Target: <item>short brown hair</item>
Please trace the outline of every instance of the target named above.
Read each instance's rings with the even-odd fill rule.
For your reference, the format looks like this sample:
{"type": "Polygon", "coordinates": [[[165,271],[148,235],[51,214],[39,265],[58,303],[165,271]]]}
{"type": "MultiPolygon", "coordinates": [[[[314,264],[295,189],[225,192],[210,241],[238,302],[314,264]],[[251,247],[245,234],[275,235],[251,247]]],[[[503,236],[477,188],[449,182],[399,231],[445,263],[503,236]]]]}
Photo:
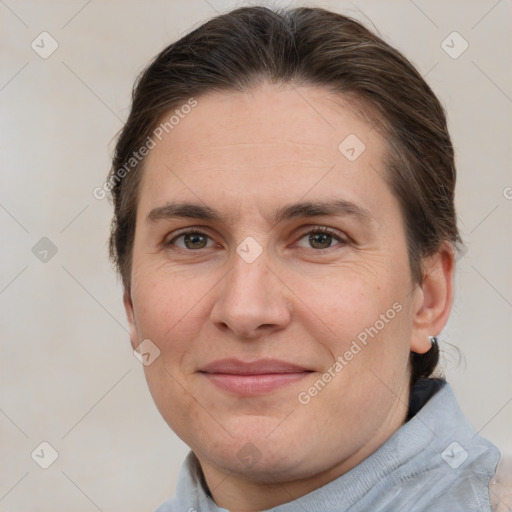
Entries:
{"type": "MultiPolygon", "coordinates": [[[[388,184],[400,204],[407,236],[411,272],[415,282],[422,282],[422,258],[434,254],[446,240],[456,247],[460,241],[454,206],[455,171],[454,154],[442,106],[421,75],[405,57],[354,19],[319,8],[299,8],[287,10],[272,10],[265,7],[244,7],[214,18],[163,50],[143,72],[134,86],[131,113],[119,136],[108,181],[114,206],[110,243],[110,255],[122,278],[125,289],[129,289],[138,196],[144,160],[132,158],[149,139],[165,114],[190,100],[210,91],[245,91],[263,81],[325,87],[335,93],[355,98],[384,132],[388,150],[386,161],[388,184]]],[[[431,375],[439,359],[437,344],[426,355],[411,354],[412,380],[431,375]]]]}

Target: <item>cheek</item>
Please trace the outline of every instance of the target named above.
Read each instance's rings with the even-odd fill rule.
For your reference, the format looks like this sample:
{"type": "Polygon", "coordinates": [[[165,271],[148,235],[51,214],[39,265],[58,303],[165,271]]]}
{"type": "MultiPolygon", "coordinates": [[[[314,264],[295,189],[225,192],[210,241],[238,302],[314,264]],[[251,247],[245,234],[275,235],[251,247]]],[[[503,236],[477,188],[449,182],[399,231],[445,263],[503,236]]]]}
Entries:
{"type": "Polygon", "coordinates": [[[165,267],[157,268],[150,266],[146,268],[140,268],[134,280],[132,296],[139,328],[158,335],[158,341],[162,341],[161,336],[166,332],[170,332],[177,323],[188,318],[194,311],[206,294],[209,287],[208,279],[199,279],[188,276],[188,273],[172,272],[166,271],[165,267]]]}
{"type": "Polygon", "coordinates": [[[161,354],[167,361],[180,359],[185,351],[189,348],[204,323],[205,307],[208,296],[208,291],[213,287],[212,279],[195,279],[180,273],[169,273],[161,270],[141,273],[134,284],[132,296],[138,333],[141,339],[148,338],[159,347],[161,354]]]}
{"type": "Polygon", "coordinates": [[[185,436],[191,421],[199,420],[200,413],[189,389],[188,373],[186,361],[193,360],[193,354],[197,352],[196,342],[200,337],[200,331],[205,321],[205,308],[208,291],[212,286],[208,279],[195,279],[176,273],[170,274],[161,269],[148,269],[147,273],[141,271],[134,282],[132,297],[139,339],[150,339],[160,350],[159,356],[149,365],[144,367],[145,376],[149,390],[158,409],[171,428],[180,436],[185,436]]]}
{"type": "Polygon", "coordinates": [[[293,290],[298,300],[295,300],[297,318],[317,340],[330,348],[332,352],[344,351],[353,339],[368,337],[366,330],[376,326],[378,331],[390,331],[392,327],[396,328],[397,320],[404,308],[403,301],[405,284],[396,279],[389,279],[386,272],[373,273],[343,268],[337,268],[327,273],[304,276],[289,276],[290,282],[294,283],[293,290]]]}
{"type": "Polygon", "coordinates": [[[393,411],[407,400],[403,393],[408,381],[409,338],[410,332],[407,319],[407,312],[404,307],[397,314],[391,303],[382,308],[382,313],[387,321],[380,319],[381,309],[376,308],[377,315],[369,315],[365,311],[356,319],[345,316],[346,324],[340,314],[339,321],[339,335],[324,342],[331,354],[333,363],[324,369],[325,373],[319,377],[322,382],[316,381],[309,388],[302,390],[301,404],[308,402],[305,413],[311,418],[317,418],[314,423],[319,435],[327,434],[342,443],[350,444],[351,440],[377,431],[393,411]],[[363,327],[355,329],[356,322],[363,327]]]}
{"type": "Polygon", "coordinates": [[[333,393],[343,393],[345,400],[337,402],[340,407],[347,404],[370,402],[376,396],[372,389],[384,389],[388,386],[399,394],[398,387],[402,385],[407,369],[412,321],[408,280],[400,277],[390,278],[391,274],[383,272],[378,274],[341,272],[333,275],[302,281],[302,288],[297,290],[299,295],[311,298],[301,306],[299,317],[319,346],[323,346],[327,354],[325,371],[335,375],[329,387],[333,393]]]}

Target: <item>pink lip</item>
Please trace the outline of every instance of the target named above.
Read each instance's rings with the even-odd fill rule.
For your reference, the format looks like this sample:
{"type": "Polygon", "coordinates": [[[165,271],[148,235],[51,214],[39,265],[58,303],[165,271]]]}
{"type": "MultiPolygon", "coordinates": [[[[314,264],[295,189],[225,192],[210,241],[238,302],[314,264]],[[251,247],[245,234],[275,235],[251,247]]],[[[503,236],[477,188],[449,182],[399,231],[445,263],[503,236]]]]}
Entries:
{"type": "Polygon", "coordinates": [[[263,359],[252,362],[245,362],[235,359],[224,359],[209,364],[199,371],[214,384],[223,389],[242,395],[255,395],[267,393],[285,385],[298,381],[308,375],[312,371],[303,367],[280,360],[263,359]]]}

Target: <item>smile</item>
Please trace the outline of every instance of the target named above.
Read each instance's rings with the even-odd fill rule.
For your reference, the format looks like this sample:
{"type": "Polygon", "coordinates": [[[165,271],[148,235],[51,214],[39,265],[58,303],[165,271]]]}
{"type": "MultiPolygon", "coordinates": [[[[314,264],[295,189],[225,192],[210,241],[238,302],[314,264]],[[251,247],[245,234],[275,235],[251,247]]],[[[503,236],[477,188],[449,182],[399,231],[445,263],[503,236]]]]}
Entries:
{"type": "Polygon", "coordinates": [[[209,364],[200,371],[211,383],[224,390],[240,395],[248,396],[265,394],[287,385],[302,380],[313,371],[288,362],[268,359],[251,362],[245,362],[234,359],[226,359],[209,364]]]}

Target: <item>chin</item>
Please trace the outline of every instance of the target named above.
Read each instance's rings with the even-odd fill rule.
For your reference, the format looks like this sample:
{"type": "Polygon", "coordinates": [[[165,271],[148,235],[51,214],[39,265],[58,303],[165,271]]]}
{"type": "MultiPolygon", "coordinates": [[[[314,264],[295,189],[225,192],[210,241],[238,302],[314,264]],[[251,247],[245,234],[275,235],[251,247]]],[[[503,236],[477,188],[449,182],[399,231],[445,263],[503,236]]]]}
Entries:
{"type": "Polygon", "coordinates": [[[254,482],[267,483],[283,482],[306,478],[325,468],[316,468],[316,461],[323,460],[317,455],[325,450],[298,438],[297,433],[284,430],[278,435],[268,433],[275,429],[276,423],[274,420],[270,429],[256,429],[246,428],[244,435],[223,436],[219,438],[202,439],[192,443],[191,439],[185,440],[196,454],[200,460],[205,460],[227,472],[243,475],[254,482]]]}
{"type": "Polygon", "coordinates": [[[290,481],[308,477],[312,473],[309,458],[305,454],[291,453],[292,448],[281,446],[279,450],[273,451],[274,446],[267,444],[263,452],[258,449],[255,444],[249,441],[239,450],[221,450],[217,453],[209,452],[209,462],[229,472],[243,476],[254,482],[265,484],[290,481]]]}

